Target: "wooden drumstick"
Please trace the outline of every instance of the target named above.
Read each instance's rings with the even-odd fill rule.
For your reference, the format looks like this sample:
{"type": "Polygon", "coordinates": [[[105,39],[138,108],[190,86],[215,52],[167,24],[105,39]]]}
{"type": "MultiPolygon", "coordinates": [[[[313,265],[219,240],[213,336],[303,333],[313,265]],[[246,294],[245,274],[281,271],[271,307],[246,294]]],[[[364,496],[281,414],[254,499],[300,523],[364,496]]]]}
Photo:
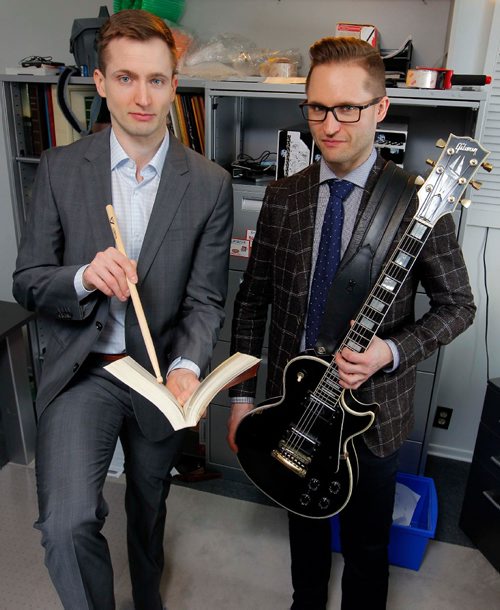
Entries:
{"type": "MultiPolygon", "coordinates": [[[[127,277],[127,282],[139,325],[156,378],[159,383],[163,384],[163,379],[160,370],[159,365],[152,339],[140,299],[136,285],[131,282],[127,277]]],[[[126,253],[112,204],[106,206],[106,210],[111,228],[114,237],[117,250],[126,256],[126,253]]]]}

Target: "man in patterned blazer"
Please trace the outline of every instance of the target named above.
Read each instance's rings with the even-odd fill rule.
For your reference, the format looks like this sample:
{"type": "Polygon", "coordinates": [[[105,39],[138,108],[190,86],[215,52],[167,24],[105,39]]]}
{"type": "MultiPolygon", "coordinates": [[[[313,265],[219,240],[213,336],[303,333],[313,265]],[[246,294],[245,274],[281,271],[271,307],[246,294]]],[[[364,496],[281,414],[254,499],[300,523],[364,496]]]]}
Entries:
{"type": "MultiPolygon", "coordinates": [[[[311,310],[316,297],[315,273],[323,238],[323,221],[329,198],[328,179],[342,179],[354,184],[343,203],[343,224],[341,228],[340,270],[361,242],[367,224],[366,205],[385,165],[373,146],[376,125],[385,117],[390,103],[386,95],[384,66],[379,54],[368,44],[352,38],[326,38],[315,43],[310,49],[311,65],[306,84],[307,101],[303,111],[323,159],[297,174],[273,183],[267,189],[248,266],[235,303],[232,350],[261,355],[269,304],[271,308],[267,396],[283,395],[283,370],[289,360],[307,347],[311,310]]],[[[341,386],[355,390],[359,401],[381,405],[374,426],[355,440],[361,476],[346,508],[340,513],[341,543],[345,564],[342,580],[342,610],[383,610],[386,606],[389,573],[387,552],[392,515],[399,450],[412,428],[416,365],[466,329],[472,323],[475,309],[464,261],[456,239],[453,222],[449,214],[439,220],[370,347],[362,354],[344,348],[336,357],[341,386]],[[418,320],[414,320],[414,301],[418,282],[422,282],[431,302],[431,310],[418,320]]],[[[289,513],[294,610],[325,610],[327,602],[331,559],[330,524],[328,519],[308,519],[289,513]]],[[[247,382],[233,389],[228,441],[235,451],[235,430],[243,415],[252,409],[256,383],[247,382]]],[[[396,237],[396,245],[415,212],[416,196],[410,205],[396,237]]]]}

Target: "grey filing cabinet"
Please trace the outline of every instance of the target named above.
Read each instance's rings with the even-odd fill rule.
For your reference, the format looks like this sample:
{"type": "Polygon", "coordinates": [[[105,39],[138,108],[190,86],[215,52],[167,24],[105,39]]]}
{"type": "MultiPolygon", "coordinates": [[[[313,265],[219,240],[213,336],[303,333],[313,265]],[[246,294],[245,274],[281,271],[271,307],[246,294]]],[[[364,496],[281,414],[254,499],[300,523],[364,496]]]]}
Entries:
{"type": "MultiPolygon", "coordinates": [[[[207,123],[207,154],[213,160],[227,167],[241,152],[256,158],[266,150],[277,151],[277,130],[289,128],[307,129],[297,104],[305,98],[304,85],[228,82],[207,82],[206,95],[207,123]]],[[[387,90],[391,101],[387,122],[407,125],[408,132],[405,149],[404,166],[410,172],[423,175],[427,173],[426,159],[433,156],[437,138],[447,138],[449,133],[479,137],[482,126],[486,96],[485,92],[452,90],[444,91],[429,91],[397,88],[387,90]]],[[[440,368],[440,351],[418,365],[415,401],[415,424],[400,453],[400,470],[421,475],[424,470],[430,433],[435,410],[440,368]]],[[[236,479],[245,478],[236,459],[226,444],[226,424],[230,409],[228,396],[226,392],[219,395],[210,407],[208,416],[207,455],[208,465],[221,471],[225,476],[236,479]]],[[[255,229],[259,207],[265,187],[236,179],[233,184],[235,217],[234,239],[244,238],[248,230],[255,229]]],[[[233,302],[247,259],[231,256],[228,300],[226,305],[227,319],[215,352],[214,364],[228,356],[233,302]]],[[[259,372],[257,402],[263,400],[267,352],[264,348],[263,361],[259,372]]],[[[418,292],[415,306],[417,319],[429,308],[428,298],[422,289],[418,292]]],[[[464,225],[461,211],[456,211],[455,218],[459,239],[464,225]]]]}

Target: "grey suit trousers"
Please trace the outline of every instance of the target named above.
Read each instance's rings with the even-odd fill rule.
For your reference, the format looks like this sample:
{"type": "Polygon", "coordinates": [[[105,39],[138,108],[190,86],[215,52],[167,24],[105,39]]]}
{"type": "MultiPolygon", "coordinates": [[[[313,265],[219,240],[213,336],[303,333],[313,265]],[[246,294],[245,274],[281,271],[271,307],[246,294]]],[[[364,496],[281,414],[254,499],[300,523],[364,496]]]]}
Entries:
{"type": "Polygon", "coordinates": [[[125,502],[127,517],[127,543],[135,610],[161,610],[160,581],[163,568],[163,538],[166,513],[166,499],[170,485],[170,471],[180,449],[184,433],[175,433],[162,441],[150,442],[141,432],[133,413],[128,389],[98,366],[86,366],[75,378],[69,387],[54,400],[42,414],[39,420],[36,469],[40,517],[34,526],[42,532],[42,542],[46,552],[46,564],[65,610],[114,610],[113,573],[108,545],[101,531],[109,510],[103,495],[105,478],[119,435],[124,449],[127,484],[125,502]]]}

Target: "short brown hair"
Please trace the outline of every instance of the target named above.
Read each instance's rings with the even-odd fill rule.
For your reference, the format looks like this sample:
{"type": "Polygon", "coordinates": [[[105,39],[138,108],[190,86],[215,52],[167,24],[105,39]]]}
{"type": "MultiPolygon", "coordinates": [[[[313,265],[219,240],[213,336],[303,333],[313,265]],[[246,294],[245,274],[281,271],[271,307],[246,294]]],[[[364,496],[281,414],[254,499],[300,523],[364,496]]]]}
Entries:
{"type": "Polygon", "coordinates": [[[171,31],[162,19],[144,10],[138,9],[126,9],[118,12],[112,15],[101,28],[97,37],[97,44],[98,66],[102,73],[105,73],[106,63],[106,50],[110,42],[115,39],[122,38],[129,38],[138,41],[146,41],[156,38],[164,41],[170,51],[174,74],[176,73],[177,63],[177,58],[175,42],[171,31]]]}
{"type": "Polygon", "coordinates": [[[365,69],[369,78],[367,79],[369,87],[373,89],[374,96],[381,96],[386,95],[385,80],[385,67],[379,52],[367,42],[351,37],[326,37],[317,41],[311,46],[309,51],[311,63],[306,82],[306,91],[307,91],[313,69],[317,66],[328,64],[353,63],[365,69]]]}

